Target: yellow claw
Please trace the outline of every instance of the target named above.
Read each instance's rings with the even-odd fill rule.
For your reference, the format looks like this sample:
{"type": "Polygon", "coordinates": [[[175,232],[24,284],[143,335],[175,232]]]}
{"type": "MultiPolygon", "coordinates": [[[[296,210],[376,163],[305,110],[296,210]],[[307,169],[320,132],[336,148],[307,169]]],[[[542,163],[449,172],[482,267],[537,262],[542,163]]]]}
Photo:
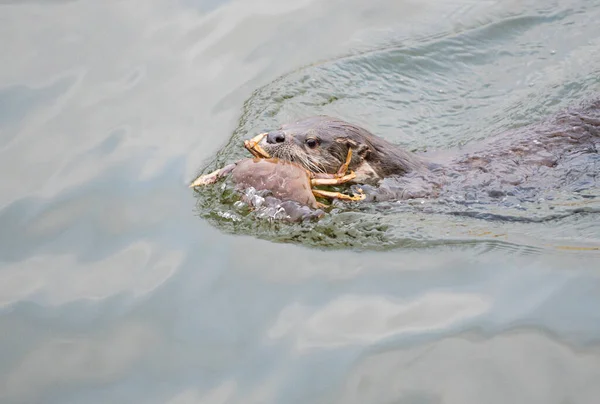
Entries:
{"type": "Polygon", "coordinates": [[[311,190],[315,196],[326,198],[335,198],[346,201],[360,201],[365,199],[365,195],[361,193],[352,196],[338,192],[327,191],[315,189],[311,190]]]}
{"type": "Polygon", "coordinates": [[[352,150],[350,147],[348,150],[347,158],[345,162],[339,169],[336,175],[338,177],[344,177],[347,171],[351,161],[352,155],[352,150]]]}
{"type": "Polygon", "coordinates": [[[353,171],[348,174],[340,177],[328,178],[312,178],[310,183],[314,186],[323,185],[337,185],[342,184],[356,178],[356,175],[353,171]]]}
{"type": "Polygon", "coordinates": [[[261,158],[269,158],[271,157],[268,152],[265,151],[259,144],[266,135],[267,137],[267,133],[262,133],[249,140],[245,140],[244,143],[245,148],[256,157],[261,158]]]}

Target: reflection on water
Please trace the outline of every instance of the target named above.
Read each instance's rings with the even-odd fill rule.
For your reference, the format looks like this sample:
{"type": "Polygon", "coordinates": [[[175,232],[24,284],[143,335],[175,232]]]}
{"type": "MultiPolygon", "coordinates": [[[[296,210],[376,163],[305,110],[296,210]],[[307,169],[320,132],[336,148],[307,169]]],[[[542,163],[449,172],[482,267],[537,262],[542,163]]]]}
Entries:
{"type": "Polygon", "coordinates": [[[82,299],[100,299],[127,291],[135,296],[146,294],[164,282],[182,262],[182,253],[166,252],[158,256],[152,251],[158,248],[150,243],[139,243],[117,252],[107,258],[90,262],[86,266],[85,272],[72,270],[79,265],[73,257],[56,255],[41,255],[15,263],[5,265],[0,275],[0,305],[7,305],[20,300],[32,300],[51,305],[59,305],[82,299]]]}
{"type": "Polygon", "coordinates": [[[140,324],[126,324],[120,329],[112,331],[110,335],[100,335],[92,337],[57,338],[48,340],[28,353],[9,375],[5,382],[5,394],[9,396],[18,396],[27,400],[39,400],[35,392],[40,391],[47,391],[53,386],[63,386],[75,388],[82,384],[101,384],[117,380],[133,370],[134,366],[141,361],[148,351],[156,348],[158,341],[154,331],[140,324]]]}
{"type": "Polygon", "coordinates": [[[517,329],[488,339],[476,333],[461,334],[430,344],[404,349],[387,350],[366,356],[353,367],[347,382],[332,402],[347,403],[381,402],[448,403],[477,403],[483,401],[490,403],[521,402],[562,402],[593,403],[600,391],[593,383],[600,375],[600,366],[596,356],[599,350],[593,349],[575,352],[562,342],[551,335],[543,335],[529,329],[517,329]],[[516,390],[507,392],[504,386],[514,386],[516,390]]]}
{"type": "Polygon", "coordinates": [[[231,212],[231,198],[217,186],[198,196],[185,187],[196,171],[244,156],[239,140],[304,115],[324,113],[347,119],[412,150],[434,152],[475,142],[538,121],[573,103],[599,93],[600,1],[390,1],[186,1],[132,0],[126,2],[42,1],[0,1],[0,42],[4,58],[0,68],[0,344],[0,403],[204,403],[459,402],[596,403],[600,333],[598,251],[600,230],[594,188],[583,201],[566,192],[547,205],[485,207],[486,218],[432,210],[430,203],[383,204],[376,209],[340,209],[316,224],[293,226],[245,217],[236,223],[219,217],[218,212],[231,212]],[[526,217],[530,221],[506,221],[505,215],[526,217]]]}
{"type": "Polygon", "coordinates": [[[431,293],[404,304],[396,303],[382,296],[343,296],[325,306],[312,315],[307,315],[308,308],[296,305],[283,309],[279,317],[267,335],[271,338],[281,338],[289,334],[298,339],[297,344],[299,349],[338,347],[355,344],[374,344],[392,336],[400,336],[404,334],[416,334],[451,328],[455,323],[485,313],[489,306],[484,296],[456,295],[439,293],[435,294],[431,293]]]}

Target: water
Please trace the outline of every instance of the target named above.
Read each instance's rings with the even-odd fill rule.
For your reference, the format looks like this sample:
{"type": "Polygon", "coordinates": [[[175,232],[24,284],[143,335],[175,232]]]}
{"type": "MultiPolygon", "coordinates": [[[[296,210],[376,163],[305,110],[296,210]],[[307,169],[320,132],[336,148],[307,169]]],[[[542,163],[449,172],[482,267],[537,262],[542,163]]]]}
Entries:
{"type": "Polygon", "coordinates": [[[367,2],[131,1],[125,2],[0,2],[0,170],[0,403],[366,403],[595,403],[600,392],[600,317],[598,313],[600,290],[600,223],[593,185],[588,199],[556,194],[556,205],[531,203],[523,210],[511,206],[485,207],[483,211],[541,220],[511,221],[434,212],[425,204],[363,210],[345,207],[316,224],[294,225],[243,218],[238,222],[217,213],[234,211],[216,188],[201,196],[185,187],[198,171],[244,155],[238,140],[306,114],[327,113],[360,124],[393,142],[418,151],[460,147],[539,121],[567,106],[600,93],[600,1],[381,1],[367,2]]]}

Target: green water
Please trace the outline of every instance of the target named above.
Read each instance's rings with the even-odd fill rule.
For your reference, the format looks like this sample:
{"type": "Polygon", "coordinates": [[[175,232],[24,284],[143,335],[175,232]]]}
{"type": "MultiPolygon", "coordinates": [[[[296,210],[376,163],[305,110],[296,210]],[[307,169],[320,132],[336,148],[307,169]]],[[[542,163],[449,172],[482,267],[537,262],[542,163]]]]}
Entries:
{"type": "Polygon", "coordinates": [[[485,215],[452,214],[458,205],[421,201],[342,206],[319,222],[292,225],[258,218],[235,209],[232,197],[216,185],[199,194],[186,187],[195,174],[246,155],[239,141],[305,115],[327,114],[346,119],[411,150],[432,153],[465,146],[533,124],[577,102],[600,94],[600,1],[469,1],[223,1],[209,0],[98,2],[82,1],[0,2],[0,171],[0,402],[5,403],[507,403],[596,403],[600,393],[600,225],[596,186],[590,185],[586,199],[566,188],[549,202],[489,204],[467,208],[485,215]]]}
{"type": "MultiPolygon", "coordinates": [[[[483,23],[479,13],[466,12],[460,25],[451,34],[419,35],[405,39],[391,38],[373,49],[352,52],[298,68],[257,89],[245,102],[241,118],[230,140],[204,171],[213,170],[250,155],[242,146],[243,141],[259,133],[308,116],[322,114],[338,117],[363,126],[375,133],[412,151],[437,151],[455,148],[537,123],[583,100],[597,98],[600,93],[600,56],[593,49],[597,31],[596,14],[585,7],[555,8],[526,13],[522,10],[500,13],[503,17],[483,23]]],[[[447,199],[440,201],[428,199],[371,206],[341,204],[318,223],[289,224],[279,225],[259,219],[268,213],[249,214],[248,209],[234,210],[235,195],[221,185],[197,190],[199,215],[226,232],[250,234],[270,240],[329,248],[381,249],[451,243],[503,242],[539,248],[588,247],[600,241],[598,221],[600,183],[595,180],[586,187],[586,198],[578,198],[566,187],[550,194],[537,190],[534,200],[501,201],[481,207],[463,206],[447,199]],[[512,220],[479,220],[492,216],[512,220]],[[564,246],[565,239],[571,239],[575,245],[564,246]],[[584,230],[588,237],[579,237],[584,230]],[[590,218],[595,224],[590,230],[590,218]]],[[[600,169],[600,160],[594,155],[588,162],[592,174],[600,169]]],[[[453,198],[463,201],[468,191],[457,190],[453,198]]]]}

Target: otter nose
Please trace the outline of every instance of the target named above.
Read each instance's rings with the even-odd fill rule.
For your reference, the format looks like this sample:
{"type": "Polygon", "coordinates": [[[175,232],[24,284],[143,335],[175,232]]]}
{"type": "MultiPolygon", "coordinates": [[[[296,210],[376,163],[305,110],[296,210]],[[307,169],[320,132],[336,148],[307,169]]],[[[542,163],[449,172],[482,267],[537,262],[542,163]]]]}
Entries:
{"type": "Polygon", "coordinates": [[[267,135],[267,143],[273,144],[278,143],[283,143],[285,140],[285,135],[284,133],[279,131],[274,131],[276,132],[269,132],[267,135]]]}

